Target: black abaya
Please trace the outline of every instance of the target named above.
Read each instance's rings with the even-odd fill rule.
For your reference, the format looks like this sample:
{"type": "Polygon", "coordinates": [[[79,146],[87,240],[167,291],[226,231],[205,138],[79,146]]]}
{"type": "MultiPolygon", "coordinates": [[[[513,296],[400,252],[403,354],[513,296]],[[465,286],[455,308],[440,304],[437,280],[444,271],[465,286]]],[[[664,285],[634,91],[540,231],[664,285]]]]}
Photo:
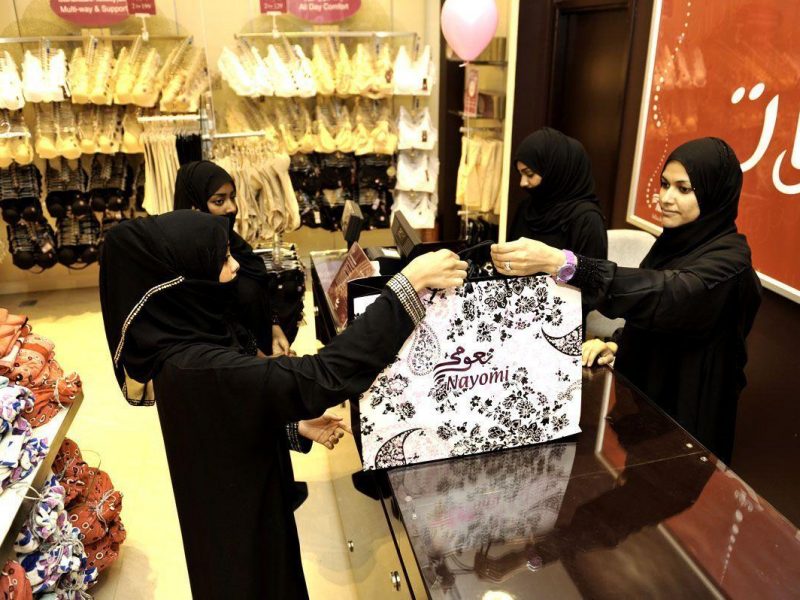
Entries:
{"type": "MultiPolygon", "coordinates": [[[[609,318],[625,317],[626,323],[618,339],[619,349],[614,367],[721,459],[729,463],[732,453],[738,396],[745,385],[744,367],[747,359],[745,341],[760,303],[760,285],[753,269],[748,269],[709,289],[698,276],[685,271],[620,268],[608,261],[595,261],[600,282],[594,292],[602,298],[596,307],[609,318]]],[[[587,286],[582,286],[586,298],[587,286]]]]}
{"type": "Polygon", "coordinates": [[[620,336],[615,368],[633,383],[722,460],[730,462],[733,447],[738,396],[745,385],[746,339],[760,304],[761,285],[751,263],[750,249],[744,236],[737,233],[735,223],[742,179],[738,158],[722,140],[704,138],[680,146],[666,161],[681,161],[695,187],[701,212],[699,220],[664,232],[638,269],[617,267],[613,262],[580,257],[577,275],[570,283],[582,288],[584,304],[611,318],[623,317],[627,320],[620,336]]]}
{"type": "Polygon", "coordinates": [[[267,361],[239,354],[233,349],[193,344],[170,357],[154,380],[157,403],[180,521],[194,600],[213,599],[307,598],[287,479],[282,475],[278,457],[285,453],[284,423],[319,416],[326,409],[365,391],[380,371],[392,360],[415,326],[392,291],[387,291],[351,326],[313,357],[281,357],[267,361]]]}
{"type": "MultiPolygon", "coordinates": [[[[107,338],[119,386],[131,404],[152,404],[153,398],[140,395],[144,384],[153,383],[179,517],[194,599],[307,598],[296,531],[291,508],[291,485],[283,470],[287,454],[285,424],[321,415],[325,409],[364,392],[383,368],[392,361],[415,325],[395,292],[388,289],[349,328],[315,356],[260,359],[242,349],[226,316],[236,288],[218,281],[226,257],[227,225],[225,219],[194,211],[176,211],[162,216],[125,222],[108,233],[101,257],[100,295],[107,338]]],[[[424,312],[417,295],[401,291],[403,302],[424,312]]]]}
{"type": "Polygon", "coordinates": [[[542,242],[550,246],[561,249],[567,248],[578,254],[594,258],[607,258],[607,236],[604,222],[595,193],[590,159],[580,142],[552,128],[542,128],[525,138],[515,153],[514,160],[522,163],[543,178],[537,187],[528,190],[528,197],[519,208],[509,230],[508,241],[513,241],[523,237],[542,242]]]}
{"type": "MultiPolygon", "coordinates": [[[[254,338],[257,348],[267,356],[273,355],[272,344],[273,309],[270,302],[268,274],[262,259],[255,255],[252,248],[234,229],[236,213],[228,215],[230,252],[240,265],[239,276],[236,281],[236,297],[234,312],[236,318],[254,338]]],[[[208,200],[227,182],[235,187],[234,179],[220,166],[210,161],[203,160],[184,164],[179,169],[176,179],[174,201],[174,210],[194,209],[208,213],[208,200]]]]}

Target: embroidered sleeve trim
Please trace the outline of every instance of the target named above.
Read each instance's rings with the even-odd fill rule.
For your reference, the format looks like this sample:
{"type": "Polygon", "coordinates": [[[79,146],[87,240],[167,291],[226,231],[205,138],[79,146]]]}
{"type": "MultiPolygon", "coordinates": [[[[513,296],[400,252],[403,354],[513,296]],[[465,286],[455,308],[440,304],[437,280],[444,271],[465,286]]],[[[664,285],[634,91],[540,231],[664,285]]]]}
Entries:
{"type": "Polygon", "coordinates": [[[396,274],[388,281],[387,286],[397,297],[406,312],[416,326],[422,321],[425,316],[425,309],[416,291],[405,276],[401,274],[396,274]]]}

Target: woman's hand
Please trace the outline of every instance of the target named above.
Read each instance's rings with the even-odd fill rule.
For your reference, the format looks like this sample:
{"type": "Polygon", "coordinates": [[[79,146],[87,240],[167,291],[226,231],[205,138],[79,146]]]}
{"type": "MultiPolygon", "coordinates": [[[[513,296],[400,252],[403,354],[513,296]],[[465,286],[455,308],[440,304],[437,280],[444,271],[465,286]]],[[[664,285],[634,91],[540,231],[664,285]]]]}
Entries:
{"type": "Polygon", "coordinates": [[[272,357],[287,355],[286,356],[296,355],[291,349],[288,339],[279,325],[272,325],[272,357]]]}
{"type": "Polygon", "coordinates": [[[541,273],[555,274],[566,262],[566,256],[563,251],[549,246],[541,242],[525,238],[521,238],[516,241],[491,245],[491,257],[496,269],[503,275],[526,276],[541,273]]]}
{"type": "Polygon", "coordinates": [[[582,347],[582,366],[591,367],[596,360],[598,366],[606,365],[612,362],[618,349],[618,345],[614,342],[605,342],[599,339],[585,341],[582,347]]]}
{"type": "Polygon", "coordinates": [[[462,285],[467,275],[468,264],[459,258],[457,254],[447,249],[443,249],[433,252],[427,253],[416,258],[403,269],[402,273],[409,281],[414,289],[419,292],[426,288],[439,289],[457,287],[462,285]]]}
{"type": "Polygon", "coordinates": [[[333,449],[346,432],[352,434],[350,427],[342,421],[342,417],[325,414],[320,417],[314,419],[301,421],[298,422],[298,433],[311,441],[319,443],[325,446],[329,449],[333,449]]]}

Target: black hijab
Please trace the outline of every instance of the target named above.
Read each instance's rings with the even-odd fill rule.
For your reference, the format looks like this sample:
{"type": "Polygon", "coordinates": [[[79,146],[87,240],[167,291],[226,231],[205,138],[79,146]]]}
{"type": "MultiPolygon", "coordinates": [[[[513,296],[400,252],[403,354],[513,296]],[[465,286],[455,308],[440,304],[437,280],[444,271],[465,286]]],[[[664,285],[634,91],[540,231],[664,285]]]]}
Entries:
{"type": "MultiPolygon", "coordinates": [[[[174,210],[193,209],[208,213],[208,200],[222,185],[229,183],[235,187],[235,183],[230,174],[218,165],[210,161],[205,160],[186,163],[179,168],[176,179],[174,198],[174,210]]],[[[252,248],[239,234],[234,231],[235,214],[229,216],[229,228],[230,252],[240,265],[239,275],[255,279],[266,277],[266,269],[262,260],[253,253],[252,248]]]]}
{"type": "Polygon", "coordinates": [[[111,229],[106,235],[100,255],[100,297],[106,335],[113,361],[116,378],[127,400],[133,405],[151,405],[154,399],[148,396],[148,385],[166,359],[186,344],[206,343],[232,347],[237,345],[226,318],[234,293],[234,282],[219,284],[219,275],[225,260],[228,241],[228,228],[226,219],[192,211],[178,211],[158,216],[127,221],[111,229]]]}
{"type": "Polygon", "coordinates": [[[743,177],[739,161],[731,147],[719,138],[708,137],[690,141],[676,148],[666,160],[665,165],[674,161],[680,163],[686,170],[698,201],[701,214],[697,220],[675,228],[665,228],[641,264],[643,268],[657,269],[682,267],[697,274],[710,287],[735,275],[751,266],[750,251],[745,236],[738,234],[736,222],[743,177]],[[698,261],[703,255],[707,255],[705,260],[698,261]]]}
{"type": "Polygon", "coordinates": [[[543,178],[540,185],[535,188],[527,190],[530,198],[520,209],[525,221],[532,231],[551,232],[559,229],[566,230],[572,220],[588,211],[595,211],[602,216],[595,193],[590,160],[584,148],[580,142],[554,129],[545,127],[527,136],[519,146],[514,157],[515,162],[521,162],[543,178]]]}

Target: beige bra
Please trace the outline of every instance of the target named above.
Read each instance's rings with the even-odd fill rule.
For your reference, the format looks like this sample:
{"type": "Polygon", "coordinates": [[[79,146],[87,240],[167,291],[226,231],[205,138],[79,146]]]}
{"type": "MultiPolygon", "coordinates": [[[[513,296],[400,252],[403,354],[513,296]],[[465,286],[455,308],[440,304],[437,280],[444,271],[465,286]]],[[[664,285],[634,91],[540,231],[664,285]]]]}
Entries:
{"type": "Polygon", "coordinates": [[[334,62],[326,52],[329,42],[317,40],[313,42],[312,53],[312,70],[316,84],[318,94],[327,96],[332,95],[336,92],[336,79],[334,62]]]}

